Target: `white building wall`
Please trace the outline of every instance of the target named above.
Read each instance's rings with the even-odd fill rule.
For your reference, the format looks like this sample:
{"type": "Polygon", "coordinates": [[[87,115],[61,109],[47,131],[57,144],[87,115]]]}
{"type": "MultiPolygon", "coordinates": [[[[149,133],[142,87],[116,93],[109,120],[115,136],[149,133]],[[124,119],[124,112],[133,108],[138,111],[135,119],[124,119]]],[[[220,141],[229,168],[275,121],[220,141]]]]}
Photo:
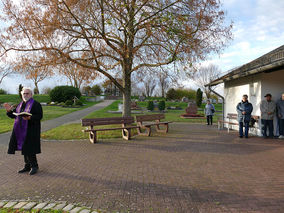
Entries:
{"type": "MultiPolygon", "coordinates": [[[[260,116],[260,102],[264,99],[264,95],[268,93],[272,94],[273,101],[276,101],[280,98],[282,93],[284,93],[284,69],[269,73],[264,73],[253,75],[254,76],[245,77],[225,82],[224,87],[224,92],[225,104],[224,106],[225,116],[229,113],[236,113],[236,108],[237,104],[241,101],[243,93],[249,95],[249,100],[252,104],[254,109],[252,114],[260,116]]],[[[255,134],[261,136],[261,123],[260,119],[258,124],[256,124],[257,128],[255,129],[251,129],[250,133],[255,134]]],[[[277,129],[277,120],[275,115],[274,124],[275,130],[274,134],[276,135],[278,134],[277,129]]],[[[233,126],[233,130],[234,129],[238,130],[238,126],[233,126]]]]}
{"type": "MultiPolygon", "coordinates": [[[[262,92],[261,97],[264,98],[263,96],[268,93],[272,94],[272,98],[275,102],[276,101],[281,97],[282,93],[284,93],[284,69],[278,71],[269,73],[262,73],[261,76],[262,81],[261,82],[262,85],[261,94],[262,92]]],[[[275,114],[274,121],[274,135],[279,135],[278,128],[278,124],[276,115],[275,114]]]]}
{"type": "Polygon", "coordinates": [[[282,93],[284,93],[284,69],[282,69],[282,70],[274,72],[268,73],[263,73],[261,74],[262,84],[263,86],[261,90],[262,90],[262,96],[263,96],[268,93],[272,94],[272,99],[276,101],[278,99],[281,97],[282,93]]]}
{"type": "MultiPolygon", "coordinates": [[[[252,113],[254,115],[260,115],[259,105],[261,100],[261,90],[262,84],[260,75],[253,75],[255,76],[251,76],[237,79],[226,82],[225,81],[224,89],[224,93],[225,103],[224,108],[225,116],[229,113],[237,113],[236,111],[236,107],[238,103],[242,100],[242,95],[247,94],[249,98],[249,102],[251,102],[253,106],[254,109],[252,113]]],[[[259,126],[261,125],[257,124],[255,125],[259,128],[254,129],[252,128],[250,132],[254,134],[260,135],[261,133],[259,126]]],[[[234,125],[236,126],[232,126],[233,129],[238,130],[238,126],[234,125]]]]}

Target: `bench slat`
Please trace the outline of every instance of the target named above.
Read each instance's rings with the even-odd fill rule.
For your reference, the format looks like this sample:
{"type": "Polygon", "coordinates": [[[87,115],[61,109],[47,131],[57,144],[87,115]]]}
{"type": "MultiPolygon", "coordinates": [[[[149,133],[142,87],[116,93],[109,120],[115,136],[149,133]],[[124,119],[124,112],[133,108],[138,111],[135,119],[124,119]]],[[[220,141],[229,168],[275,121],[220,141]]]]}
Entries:
{"type": "Polygon", "coordinates": [[[165,115],[163,114],[154,114],[150,115],[139,115],[141,116],[137,115],[136,118],[136,120],[137,122],[150,121],[164,119],[165,117],[165,115]]]}
{"type": "Polygon", "coordinates": [[[82,126],[94,126],[103,125],[120,124],[130,124],[134,123],[134,118],[132,117],[112,117],[108,118],[102,118],[86,119],[82,119],[82,126]]]}
{"type": "Polygon", "coordinates": [[[121,127],[113,128],[99,129],[93,129],[81,130],[84,132],[98,131],[102,131],[117,130],[125,129],[140,128],[137,126],[128,126],[126,127],[121,127]]]}

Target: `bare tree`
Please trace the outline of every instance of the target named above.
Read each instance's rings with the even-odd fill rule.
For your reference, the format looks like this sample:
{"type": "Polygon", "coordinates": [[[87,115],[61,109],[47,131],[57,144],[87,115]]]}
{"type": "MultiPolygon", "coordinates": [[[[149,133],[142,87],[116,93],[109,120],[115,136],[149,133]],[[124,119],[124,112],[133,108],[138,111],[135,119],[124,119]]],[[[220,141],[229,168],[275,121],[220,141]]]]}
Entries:
{"type": "Polygon", "coordinates": [[[173,81],[174,83],[177,78],[177,76],[173,70],[166,69],[161,66],[155,71],[156,73],[157,78],[157,82],[159,86],[160,91],[160,95],[163,97],[165,97],[165,94],[170,86],[170,85],[173,81]]]}
{"type": "MultiPolygon", "coordinates": [[[[199,69],[198,67],[195,73],[194,71],[192,76],[191,74],[190,78],[203,90],[208,100],[210,97],[211,93],[208,87],[205,86],[213,80],[217,79],[220,76],[221,72],[220,68],[216,65],[212,64],[207,65],[209,66],[201,66],[199,69]]],[[[212,87],[211,89],[216,89],[216,87],[212,87]]]]}
{"type": "Polygon", "coordinates": [[[13,71],[10,67],[2,65],[1,67],[0,65],[0,86],[2,82],[3,82],[4,78],[8,76],[13,73],[13,71]]]}
{"type": "Polygon", "coordinates": [[[59,73],[65,76],[69,81],[71,85],[77,88],[81,89],[81,88],[83,84],[87,84],[89,83],[98,77],[98,73],[93,72],[91,69],[88,69],[73,63],[69,63],[71,62],[63,64],[62,64],[58,66],[59,70],[59,73]]]}
{"type": "Polygon", "coordinates": [[[156,73],[148,69],[152,69],[147,67],[142,69],[142,68],[138,71],[137,72],[135,76],[135,81],[136,83],[140,83],[142,88],[143,93],[148,97],[150,97],[152,96],[155,89],[157,85],[157,78],[156,73]]]}
{"type": "Polygon", "coordinates": [[[186,63],[192,63],[197,60],[205,58],[207,54],[214,52],[219,53],[231,37],[231,26],[224,23],[225,14],[221,7],[219,0],[154,0],[73,0],[17,0],[21,3],[15,4],[10,0],[2,0],[1,20],[8,26],[0,32],[0,44],[2,55],[6,54],[11,51],[23,54],[31,51],[43,56],[51,63],[57,64],[71,62],[83,67],[100,73],[113,82],[123,95],[123,115],[128,117],[131,113],[130,107],[131,97],[131,75],[141,68],[146,67],[157,67],[170,64],[175,61],[186,63]],[[114,77],[120,72],[122,84],[114,77]]]}
{"type": "Polygon", "coordinates": [[[24,75],[26,79],[28,79],[32,81],[35,87],[35,94],[39,93],[39,89],[38,84],[49,77],[50,77],[54,74],[52,70],[53,66],[45,60],[45,58],[39,55],[33,54],[29,54],[31,55],[23,55],[19,56],[18,60],[14,63],[13,67],[14,71],[24,75]]]}

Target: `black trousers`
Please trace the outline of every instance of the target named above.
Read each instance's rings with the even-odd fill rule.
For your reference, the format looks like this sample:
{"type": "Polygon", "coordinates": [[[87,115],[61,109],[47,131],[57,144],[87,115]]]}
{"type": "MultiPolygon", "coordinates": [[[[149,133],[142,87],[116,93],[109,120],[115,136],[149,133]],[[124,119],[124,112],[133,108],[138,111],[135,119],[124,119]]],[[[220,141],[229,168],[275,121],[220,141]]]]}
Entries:
{"type": "Polygon", "coordinates": [[[273,120],[269,120],[261,119],[262,127],[262,133],[264,137],[267,137],[267,127],[269,130],[269,137],[273,137],[274,133],[273,135],[273,128],[274,130],[273,125],[273,120]]]}
{"type": "Polygon", "coordinates": [[[31,168],[35,167],[38,168],[37,157],[36,159],[36,154],[32,154],[34,155],[24,155],[25,168],[31,168]]]}
{"type": "Polygon", "coordinates": [[[284,119],[279,119],[279,135],[280,135],[284,136],[284,119]]]}
{"type": "Polygon", "coordinates": [[[243,137],[243,127],[245,127],[245,137],[248,137],[249,127],[249,122],[239,122],[239,136],[243,137]]]}
{"type": "Polygon", "coordinates": [[[207,115],[207,124],[210,125],[211,124],[212,125],[213,116],[211,115],[207,115]]]}

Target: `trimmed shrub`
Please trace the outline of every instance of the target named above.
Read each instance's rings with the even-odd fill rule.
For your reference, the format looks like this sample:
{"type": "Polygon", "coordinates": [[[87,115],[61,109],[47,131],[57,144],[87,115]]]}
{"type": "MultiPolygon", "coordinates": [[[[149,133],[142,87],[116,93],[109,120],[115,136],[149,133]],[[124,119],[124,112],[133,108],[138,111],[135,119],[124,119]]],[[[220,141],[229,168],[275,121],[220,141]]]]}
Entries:
{"type": "Polygon", "coordinates": [[[80,100],[76,100],[75,103],[75,105],[80,106],[84,105],[82,104],[84,103],[80,100]]]}
{"type": "Polygon", "coordinates": [[[96,95],[101,95],[102,91],[101,87],[98,85],[94,85],[91,89],[92,93],[96,95]]]}
{"type": "Polygon", "coordinates": [[[148,110],[153,111],[154,107],[154,105],[153,101],[148,101],[147,108],[148,110]]]}
{"type": "Polygon", "coordinates": [[[198,88],[198,90],[196,92],[196,103],[198,107],[200,107],[202,103],[203,92],[202,92],[200,88],[198,88]]]}
{"type": "Polygon", "coordinates": [[[177,93],[175,89],[172,88],[168,90],[166,94],[166,96],[167,100],[172,100],[179,99],[177,97],[177,93]]]}
{"type": "Polygon", "coordinates": [[[70,100],[73,104],[72,100],[75,95],[78,99],[79,98],[81,97],[81,93],[80,93],[79,89],[72,86],[56,86],[55,88],[51,90],[49,95],[51,100],[51,101],[58,102],[65,102],[65,104],[67,100],[70,100]]]}
{"type": "Polygon", "coordinates": [[[163,100],[159,102],[158,105],[159,110],[161,111],[165,110],[165,100],[164,102],[163,100]]]}
{"type": "Polygon", "coordinates": [[[0,95],[3,95],[8,93],[3,89],[0,88],[0,95]]]}
{"type": "Polygon", "coordinates": [[[196,95],[196,91],[191,89],[178,89],[176,90],[172,88],[173,89],[168,90],[167,94],[166,95],[167,100],[180,100],[184,97],[186,97],[190,100],[195,100],[196,95]]]}
{"type": "Polygon", "coordinates": [[[71,100],[66,100],[65,103],[66,106],[69,106],[73,105],[73,101],[71,100]]]}

